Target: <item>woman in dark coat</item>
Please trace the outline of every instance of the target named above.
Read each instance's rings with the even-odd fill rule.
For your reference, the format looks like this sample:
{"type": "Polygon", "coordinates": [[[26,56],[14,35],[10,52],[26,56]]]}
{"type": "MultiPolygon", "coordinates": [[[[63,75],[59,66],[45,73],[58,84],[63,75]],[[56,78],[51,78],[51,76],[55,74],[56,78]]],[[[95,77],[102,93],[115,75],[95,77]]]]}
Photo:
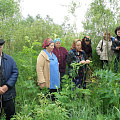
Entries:
{"type": "Polygon", "coordinates": [[[64,76],[66,69],[66,59],[68,51],[65,49],[67,48],[61,47],[61,42],[60,38],[58,38],[54,40],[54,48],[52,52],[55,54],[58,60],[59,64],[59,65],[60,79],[62,83],[62,77],[64,76]]]}
{"type": "Polygon", "coordinates": [[[68,69],[69,73],[71,73],[72,69],[73,69],[71,65],[71,63],[78,63],[82,65],[81,68],[80,66],[77,72],[78,73],[77,75],[73,80],[74,83],[75,81],[76,87],[80,88],[83,87],[83,89],[86,89],[86,81],[85,83],[86,79],[86,75],[85,71],[86,69],[86,65],[84,64],[89,64],[90,62],[90,60],[87,60],[85,52],[82,50],[81,41],[79,39],[75,39],[77,40],[73,41],[72,48],[74,49],[71,49],[68,53],[67,57],[68,69]]]}
{"type": "Polygon", "coordinates": [[[86,54],[87,58],[89,58],[89,60],[92,56],[92,53],[91,40],[89,36],[85,36],[82,40],[82,50],[84,50],[86,54]]]}

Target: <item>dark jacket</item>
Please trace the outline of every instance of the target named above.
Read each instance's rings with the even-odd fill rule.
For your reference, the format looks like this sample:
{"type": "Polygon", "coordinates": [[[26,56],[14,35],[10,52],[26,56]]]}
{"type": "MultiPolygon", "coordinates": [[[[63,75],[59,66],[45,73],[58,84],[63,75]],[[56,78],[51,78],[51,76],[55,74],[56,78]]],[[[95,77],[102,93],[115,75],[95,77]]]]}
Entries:
{"type": "MultiPolygon", "coordinates": [[[[83,51],[79,51],[79,56],[75,49],[73,49],[69,51],[67,57],[66,62],[67,60],[68,68],[68,74],[71,72],[72,68],[70,64],[75,62],[78,63],[83,60],[86,60],[87,59],[86,56],[85,52],[82,50],[83,51]],[[83,59],[78,59],[78,58],[81,54],[82,58],[83,59]]],[[[82,65],[84,66],[80,67],[80,69],[86,69],[86,65],[82,65]]],[[[79,69],[78,71],[80,71],[79,69]]]]}
{"type": "Polygon", "coordinates": [[[119,56],[120,58],[120,49],[118,50],[116,50],[116,47],[120,47],[120,37],[119,36],[115,37],[117,38],[117,41],[112,41],[112,46],[111,47],[113,51],[114,49],[114,51],[118,58],[119,56]]]}
{"type": "Polygon", "coordinates": [[[18,70],[15,62],[13,58],[10,56],[3,53],[2,54],[2,60],[1,61],[3,74],[3,78],[2,85],[7,85],[8,86],[8,90],[3,94],[3,100],[6,101],[12,99],[16,97],[15,84],[17,80],[18,74],[18,70]]]}
{"type": "Polygon", "coordinates": [[[90,42],[87,46],[84,40],[82,40],[81,44],[82,42],[82,50],[84,50],[86,54],[87,58],[92,57],[92,49],[91,44],[90,42]]]}
{"type": "Polygon", "coordinates": [[[52,52],[56,55],[56,56],[58,60],[59,64],[59,71],[61,72],[65,72],[66,70],[66,59],[68,51],[63,47],[60,47],[58,50],[55,46],[52,52]]]}

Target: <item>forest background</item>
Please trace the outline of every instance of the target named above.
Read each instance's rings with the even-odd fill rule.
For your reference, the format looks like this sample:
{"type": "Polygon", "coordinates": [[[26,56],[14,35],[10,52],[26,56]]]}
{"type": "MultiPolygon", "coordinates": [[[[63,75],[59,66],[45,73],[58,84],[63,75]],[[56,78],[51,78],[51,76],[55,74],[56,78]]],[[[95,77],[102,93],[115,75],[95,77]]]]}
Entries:
{"type": "MultiPolygon", "coordinates": [[[[67,23],[69,18],[66,16],[63,24],[59,25],[53,22],[53,19],[48,15],[43,19],[39,14],[34,18],[29,14],[27,18],[23,18],[20,12],[20,0],[0,0],[0,28],[0,38],[5,40],[4,52],[12,56],[15,60],[18,66],[19,74],[16,86],[17,95],[16,100],[16,114],[14,119],[31,120],[64,120],[68,119],[73,120],[116,120],[120,119],[120,76],[119,72],[114,74],[114,62],[112,61],[106,69],[102,70],[100,68],[100,62],[99,57],[96,53],[96,47],[98,43],[102,38],[105,31],[108,30],[110,31],[111,35],[115,37],[114,31],[116,27],[120,26],[120,9],[119,0],[107,0],[109,4],[106,4],[106,0],[95,0],[91,3],[89,8],[85,16],[85,21],[82,22],[84,31],[80,33],[76,32],[76,24],[72,25],[67,23]],[[90,65],[91,70],[90,70],[92,74],[88,73],[88,81],[86,90],[82,89],[77,89],[73,91],[72,89],[74,85],[71,80],[66,74],[64,77],[64,82],[62,91],[56,93],[57,101],[53,102],[47,98],[46,90],[40,91],[39,87],[36,82],[37,78],[36,69],[36,63],[37,57],[42,49],[42,44],[44,40],[48,37],[54,39],[59,37],[62,41],[62,46],[66,48],[69,51],[73,40],[79,38],[77,39],[82,39],[86,35],[90,36],[92,43],[92,47],[93,53],[92,62],[90,65]],[[86,94],[84,98],[82,98],[82,94],[86,94]]],[[[75,12],[80,2],[71,0],[69,7],[69,14],[75,16],[75,12]]],[[[4,116],[0,119],[4,120],[4,116]]]]}

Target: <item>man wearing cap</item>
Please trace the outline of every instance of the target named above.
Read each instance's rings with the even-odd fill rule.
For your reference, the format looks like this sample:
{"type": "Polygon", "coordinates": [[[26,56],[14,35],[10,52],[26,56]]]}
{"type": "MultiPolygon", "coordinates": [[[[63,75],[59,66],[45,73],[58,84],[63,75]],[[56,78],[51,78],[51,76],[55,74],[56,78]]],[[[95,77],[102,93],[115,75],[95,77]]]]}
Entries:
{"type": "Polygon", "coordinates": [[[11,56],[7,55],[1,51],[3,51],[3,46],[5,42],[3,39],[0,39],[0,115],[1,117],[1,112],[2,108],[3,108],[6,115],[6,120],[10,120],[15,113],[15,96],[16,98],[15,84],[17,80],[18,74],[18,70],[16,64],[14,60],[11,56]]]}

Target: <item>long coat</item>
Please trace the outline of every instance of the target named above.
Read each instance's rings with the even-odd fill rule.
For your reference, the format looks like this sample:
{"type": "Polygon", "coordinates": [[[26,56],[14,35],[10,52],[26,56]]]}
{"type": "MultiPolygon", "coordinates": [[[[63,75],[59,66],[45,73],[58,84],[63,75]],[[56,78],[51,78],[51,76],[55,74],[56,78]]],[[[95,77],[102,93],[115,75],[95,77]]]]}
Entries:
{"type": "MultiPolygon", "coordinates": [[[[50,72],[50,61],[48,56],[44,50],[42,50],[38,56],[37,60],[37,64],[36,68],[37,72],[37,81],[39,86],[41,83],[45,83],[45,87],[50,88],[50,86],[51,88],[50,83],[51,85],[50,80],[52,76],[49,75],[51,75],[50,72]]],[[[57,74],[53,73],[51,74],[55,74],[54,77],[56,77],[55,75],[57,74]]],[[[59,73],[59,68],[58,66],[58,72],[59,73]]],[[[56,59],[58,58],[54,55],[56,58],[56,59]]],[[[57,75],[59,76],[58,77],[59,77],[60,74],[57,75]]],[[[58,65],[58,60],[57,63],[58,65]]],[[[58,80],[57,78],[56,80],[58,80]]]]}
{"type": "Polygon", "coordinates": [[[48,89],[50,86],[50,66],[49,68],[50,64],[50,61],[46,53],[42,50],[39,55],[37,59],[37,64],[36,68],[37,72],[37,81],[39,86],[40,84],[45,82],[45,85],[48,89]]]}
{"type": "Polygon", "coordinates": [[[58,60],[59,64],[59,71],[61,72],[65,72],[66,70],[66,59],[68,51],[63,47],[60,47],[58,50],[55,46],[52,52],[56,55],[56,56],[58,60]]]}

